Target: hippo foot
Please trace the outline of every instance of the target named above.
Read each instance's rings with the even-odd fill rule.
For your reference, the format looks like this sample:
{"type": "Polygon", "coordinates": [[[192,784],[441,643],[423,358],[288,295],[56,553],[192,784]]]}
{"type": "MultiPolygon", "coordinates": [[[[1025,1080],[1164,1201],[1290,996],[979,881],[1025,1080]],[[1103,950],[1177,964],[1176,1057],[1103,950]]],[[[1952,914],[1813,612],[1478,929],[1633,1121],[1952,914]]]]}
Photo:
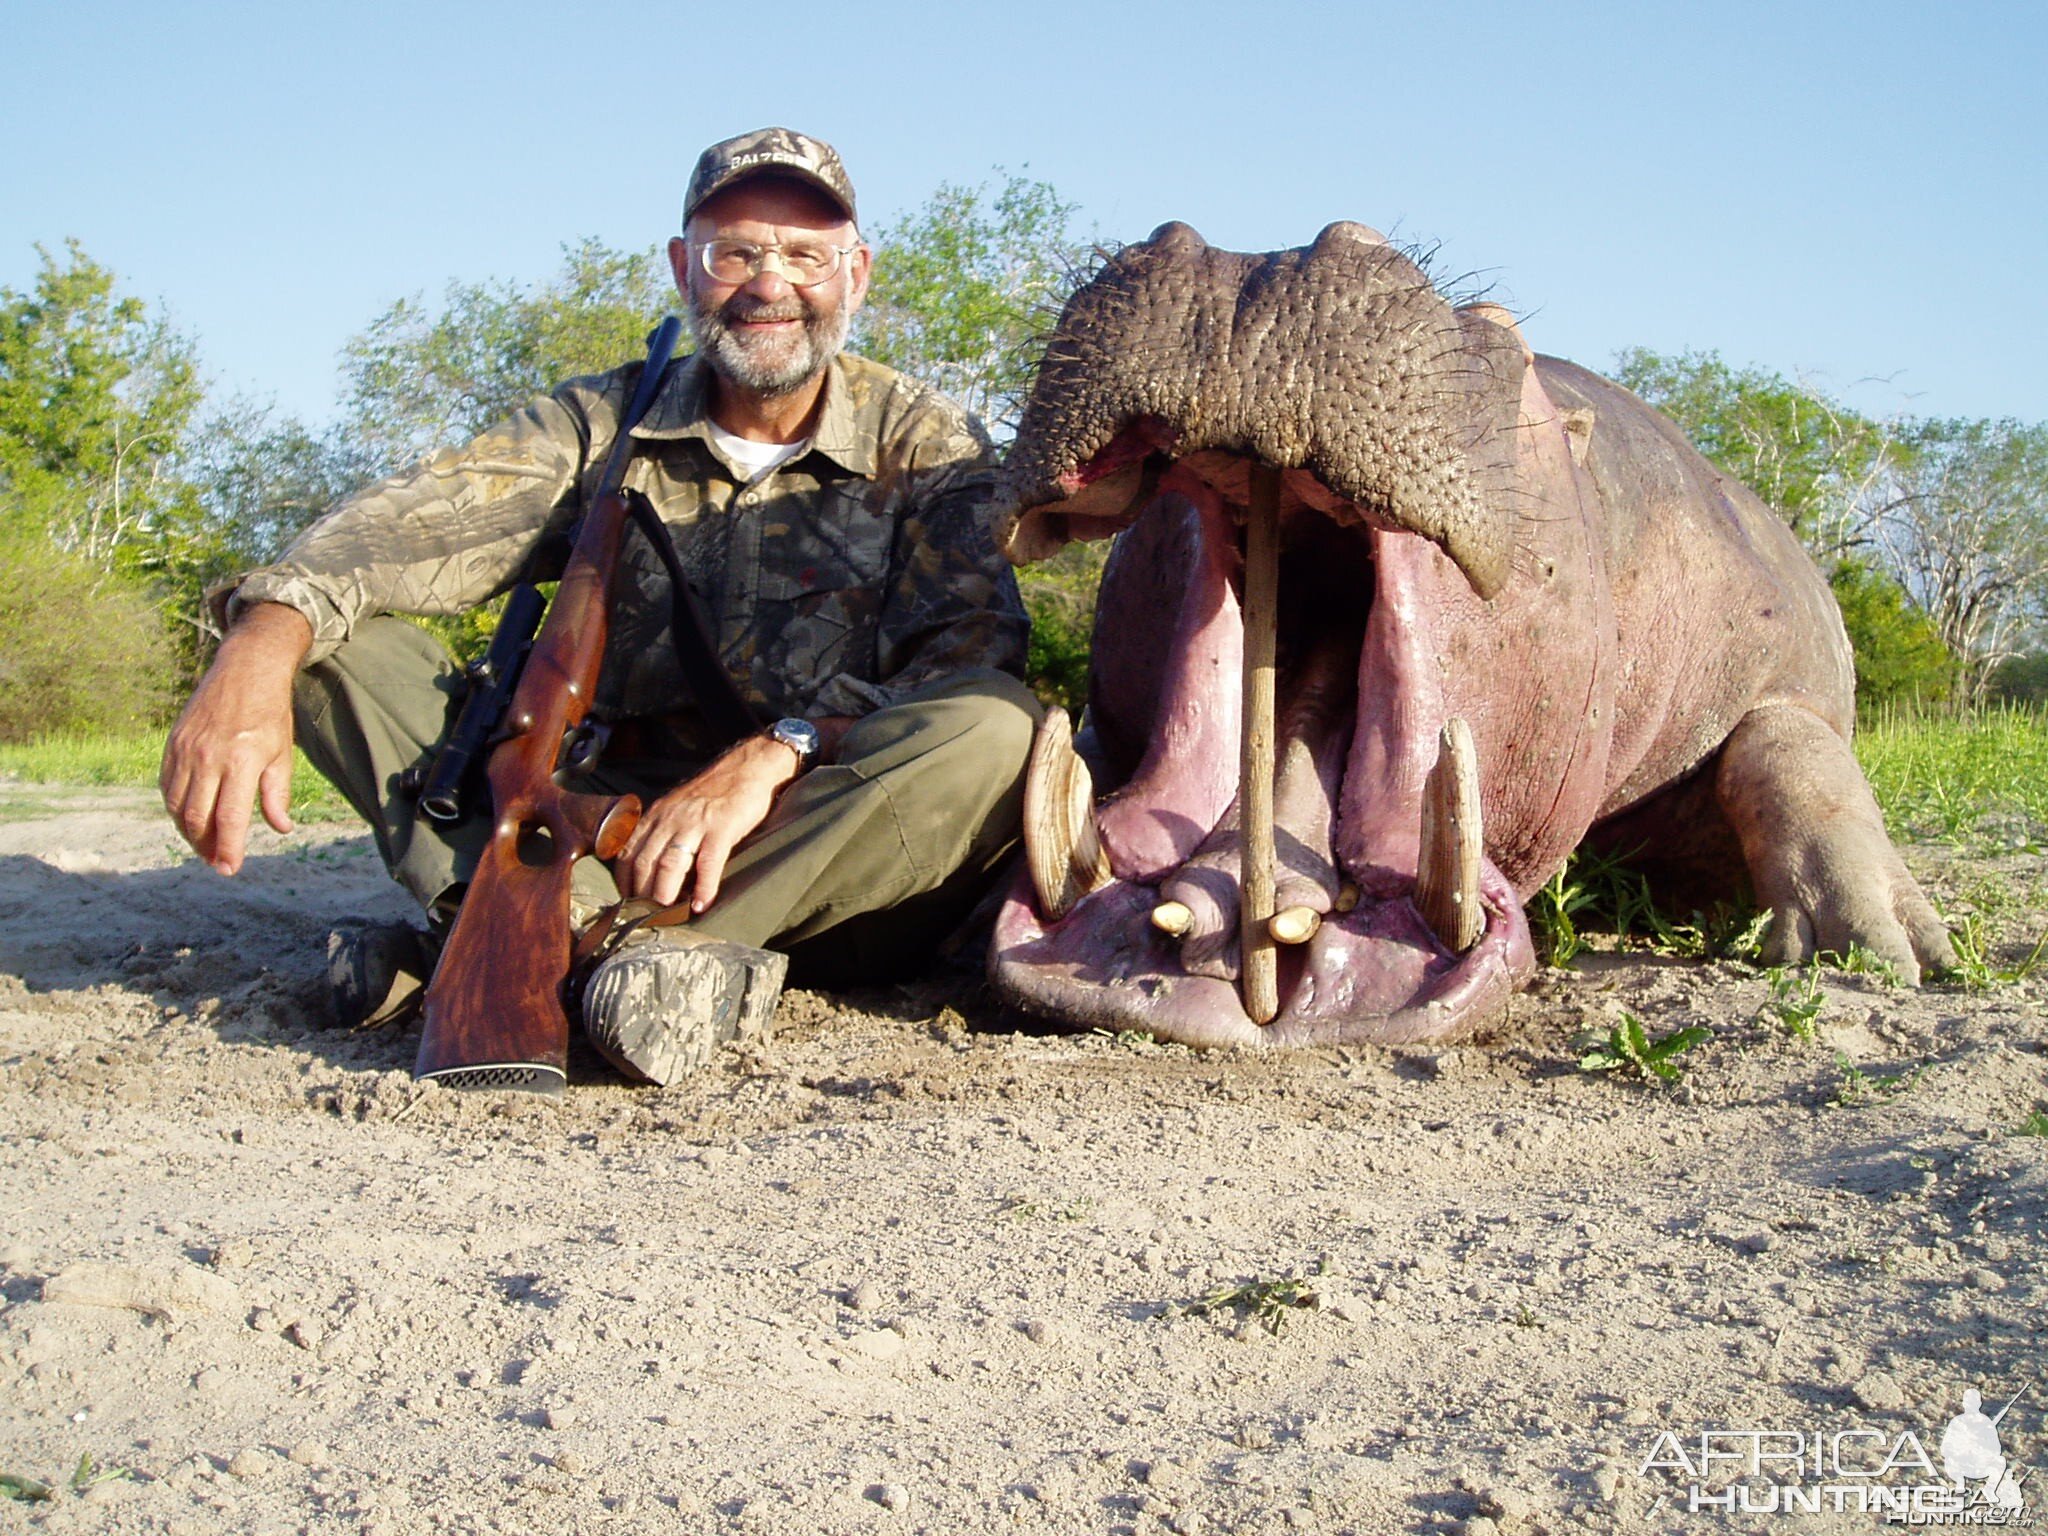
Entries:
{"type": "Polygon", "coordinates": [[[1721,750],[1715,792],[1740,840],[1758,900],[1773,916],[1763,956],[1768,964],[1801,963],[1825,952],[1845,955],[1856,945],[1892,965],[1906,985],[1918,985],[1924,970],[1948,970],[1956,964],[1947,929],[1901,861],[1885,832],[1881,813],[1847,743],[1818,718],[1797,706],[1778,704],[1755,709],[1742,719],[1721,750]]]}

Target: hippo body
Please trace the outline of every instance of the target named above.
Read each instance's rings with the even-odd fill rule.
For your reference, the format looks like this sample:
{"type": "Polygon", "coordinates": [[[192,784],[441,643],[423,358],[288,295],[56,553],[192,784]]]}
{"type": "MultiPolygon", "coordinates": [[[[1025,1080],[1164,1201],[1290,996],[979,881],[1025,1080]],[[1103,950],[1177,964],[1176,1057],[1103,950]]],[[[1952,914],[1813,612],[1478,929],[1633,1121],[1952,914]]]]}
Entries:
{"type": "Polygon", "coordinates": [[[1064,312],[1006,467],[1011,557],[1035,559],[1069,539],[1122,531],[1099,597],[1085,756],[1106,797],[1092,814],[1104,868],[1067,913],[1021,882],[999,917],[990,971],[1011,1000],[1077,1027],[1133,1029],[1201,1045],[1452,1039],[1484,1024],[1536,967],[1521,905],[1595,828],[1647,843],[1649,858],[1750,888],[1773,915],[1770,956],[1784,961],[1861,942],[1909,975],[1950,961],[1946,933],[1894,852],[1851,751],[1852,655],[1829,587],[1780,517],[1700,457],[1670,422],[1621,387],[1562,360],[1532,355],[1503,310],[1451,307],[1408,259],[1361,225],[1335,225],[1310,248],[1258,256],[1216,251],[1180,225],[1120,254],[1064,312]],[[1275,813],[1282,905],[1314,911],[1321,925],[1283,956],[1279,1016],[1255,1024],[1237,992],[1242,534],[1253,462],[1280,469],[1281,714],[1275,813]],[[1417,877],[1444,825],[1432,778],[1455,720],[1469,728],[1483,845],[1475,889],[1484,927],[1469,945],[1439,937],[1417,877]],[[1150,916],[1165,903],[1186,922],[1164,933],[1150,916]]]}

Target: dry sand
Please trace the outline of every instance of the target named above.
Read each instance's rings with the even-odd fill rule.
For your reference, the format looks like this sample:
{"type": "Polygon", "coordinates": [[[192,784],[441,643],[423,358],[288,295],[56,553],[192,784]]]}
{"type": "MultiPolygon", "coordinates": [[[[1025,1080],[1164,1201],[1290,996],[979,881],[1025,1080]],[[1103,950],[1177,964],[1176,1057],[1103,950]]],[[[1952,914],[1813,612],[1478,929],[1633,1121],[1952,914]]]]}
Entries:
{"type": "MultiPolygon", "coordinates": [[[[1544,978],[1489,1041],[1449,1051],[1203,1055],[1124,1040],[1013,1033],[970,978],[863,996],[787,995],[774,1041],[667,1091],[628,1087],[583,1056],[561,1102],[497,1101],[414,1088],[411,1035],[344,1036],[322,1028],[321,938],[341,918],[403,914],[364,839],[339,826],[262,839],[242,877],[224,881],[187,858],[147,796],[0,785],[0,1123],[7,1219],[0,1245],[0,1472],[57,1484],[47,1502],[0,1501],[0,1531],[225,1532],[1307,1532],[1776,1529],[1774,1520],[1687,1512],[1684,1476],[1643,1465],[1664,1428],[1692,1446],[1705,1427],[1912,1431],[1931,1452],[1967,1385],[2020,1400],[1999,1428],[2016,1465],[2048,1469],[2048,1381],[2039,1340],[2048,1139],[2014,1131],[2048,1101],[2048,983],[1897,991],[1872,977],[1829,973],[1818,1043],[1795,1040],[1769,1016],[1767,981],[1743,966],[1608,954],[1544,978]],[[1697,1021],[1716,1031],[1676,1093],[1578,1072],[1570,1039],[1628,1007],[1658,1033],[1697,1021]],[[1292,1276],[1319,1294],[1271,1334],[1253,1317],[1176,1310],[1226,1285],[1292,1276]],[[1907,1087],[1843,1107],[1837,1051],[1872,1075],[1918,1071],[1907,1087]],[[130,1474],[72,1490],[79,1461],[130,1474]]],[[[1922,848],[1907,857],[1940,896],[2008,899],[1993,930],[2008,959],[2043,922],[2043,859],[1967,862],[1922,848]]],[[[1800,1517],[1795,1529],[1872,1530],[1869,1514],[1800,1517]]]]}

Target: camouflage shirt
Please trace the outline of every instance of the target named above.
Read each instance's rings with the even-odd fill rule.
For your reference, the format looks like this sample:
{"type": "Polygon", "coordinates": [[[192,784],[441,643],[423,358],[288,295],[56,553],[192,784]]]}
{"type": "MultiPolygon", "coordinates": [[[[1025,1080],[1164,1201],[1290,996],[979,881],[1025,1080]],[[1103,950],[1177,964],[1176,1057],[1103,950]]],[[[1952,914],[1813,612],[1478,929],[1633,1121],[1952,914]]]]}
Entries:
{"type": "MultiPolygon", "coordinates": [[[[1027,627],[1012,573],[993,547],[986,517],[994,451],[980,424],[938,393],[869,360],[843,354],[832,363],[809,449],[749,480],[716,450],[705,405],[706,367],[699,357],[680,360],[639,426],[626,483],[646,493],[670,530],[729,673],[762,717],[862,715],[962,669],[991,668],[1022,675],[1027,627]]],[[[228,613],[254,602],[280,602],[304,614],[315,631],[309,662],[332,652],[361,620],[380,613],[447,614],[465,610],[521,582],[559,575],[575,521],[596,484],[641,363],[570,381],[474,440],[343,500],[297,538],[280,561],[239,580],[228,613]]],[[[628,525],[598,706],[610,716],[678,716],[692,711],[670,634],[670,583],[646,537],[628,525]]]]}

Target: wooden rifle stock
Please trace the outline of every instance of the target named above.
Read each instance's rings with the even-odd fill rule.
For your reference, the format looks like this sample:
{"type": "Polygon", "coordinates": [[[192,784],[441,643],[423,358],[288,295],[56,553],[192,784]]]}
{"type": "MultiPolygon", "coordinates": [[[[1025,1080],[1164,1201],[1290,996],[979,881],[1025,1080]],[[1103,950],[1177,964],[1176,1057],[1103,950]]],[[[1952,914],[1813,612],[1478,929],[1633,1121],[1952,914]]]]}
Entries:
{"type": "Polygon", "coordinates": [[[426,994],[416,1078],[455,1087],[559,1093],[565,1084],[569,1023],[564,995],[574,946],[568,906],[573,865],[581,857],[613,858],[624,845],[642,812],[638,797],[591,795],[565,790],[557,780],[564,742],[584,721],[596,688],[608,634],[612,579],[628,512],[621,483],[631,448],[629,431],[651,401],[680,328],[672,316],[656,331],[638,389],[621,423],[592,507],[583,518],[564,574],[527,659],[486,771],[495,823],[426,994]]]}

